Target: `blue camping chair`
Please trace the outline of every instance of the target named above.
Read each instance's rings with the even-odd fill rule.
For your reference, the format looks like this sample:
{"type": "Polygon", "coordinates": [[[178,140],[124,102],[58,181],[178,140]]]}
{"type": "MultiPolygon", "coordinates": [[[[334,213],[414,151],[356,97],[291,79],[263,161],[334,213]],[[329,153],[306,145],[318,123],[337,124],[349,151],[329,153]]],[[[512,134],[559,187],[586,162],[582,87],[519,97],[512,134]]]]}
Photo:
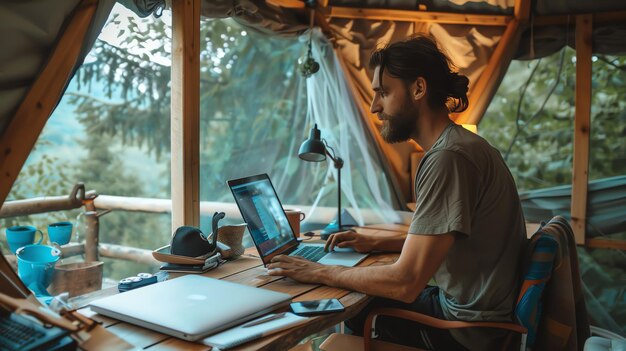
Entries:
{"type": "MultiPolygon", "coordinates": [[[[537,337],[540,326],[543,292],[551,276],[558,250],[558,242],[548,233],[544,232],[541,226],[530,240],[526,250],[523,278],[520,291],[514,313],[516,322],[472,322],[444,320],[411,311],[392,308],[383,308],[375,309],[369,314],[364,327],[364,338],[349,335],[333,334],[320,346],[320,350],[326,351],[375,350],[419,350],[371,339],[374,316],[383,315],[410,320],[432,327],[443,329],[482,328],[497,328],[511,331],[521,334],[520,350],[532,349],[537,337]]],[[[501,349],[508,350],[513,349],[516,342],[515,337],[509,337],[501,349]]],[[[564,225],[555,221],[556,217],[547,225],[564,225]]]]}

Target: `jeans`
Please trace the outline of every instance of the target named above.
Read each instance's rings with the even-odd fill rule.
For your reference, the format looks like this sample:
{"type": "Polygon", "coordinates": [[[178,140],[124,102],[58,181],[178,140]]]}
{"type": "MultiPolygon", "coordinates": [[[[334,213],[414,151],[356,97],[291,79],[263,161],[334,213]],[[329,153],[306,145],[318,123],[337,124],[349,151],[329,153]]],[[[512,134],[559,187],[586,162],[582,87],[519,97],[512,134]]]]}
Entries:
{"type": "MultiPolygon", "coordinates": [[[[379,337],[375,339],[429,350],[468,350],[454,339],[448,330],[433,328],[413,321],[387,316],[377,316],[375,323],[375,334],[379,337]]],[[[407,303],[384,298],[376,298],[355,317],[346,321],[346,326],[356,335],[362,336],[365,321],[370,311],[375,308],[396,308],[413,311],[445,320],[439,300],[439,288],[434,286],[427,286],[413,303],[407,303]]]]}

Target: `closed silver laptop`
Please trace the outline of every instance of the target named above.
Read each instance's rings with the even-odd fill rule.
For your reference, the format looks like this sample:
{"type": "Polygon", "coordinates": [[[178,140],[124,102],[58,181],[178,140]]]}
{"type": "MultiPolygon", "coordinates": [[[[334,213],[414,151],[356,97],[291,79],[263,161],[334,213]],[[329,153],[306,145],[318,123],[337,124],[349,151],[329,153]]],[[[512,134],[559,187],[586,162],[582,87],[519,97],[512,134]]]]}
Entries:
{"type": "Polygon", "coordinates": [[[300,256],[325,265],[340,265],[350,267],[356,265],[368,256],[348,248],[337,248],[332,252],[323,252],[324,244],[299,243],[295,234],[289,223],[275,190],[267,174],[259,175],[228,181],[228,184],[240,211],[247,225],[255,245],[264,263],[268,264],[274,256],[282,254],[300,256]]]}
{"type": "Polygon", "coordinates": [[[94,301],[90,305],[92,310],[103,315],[186,340],[193,341],[237,325],[274,310],[288,305],[291,301],[291,295],[196,275],[187,275],[182,277],[151,285],[94,301]]]}

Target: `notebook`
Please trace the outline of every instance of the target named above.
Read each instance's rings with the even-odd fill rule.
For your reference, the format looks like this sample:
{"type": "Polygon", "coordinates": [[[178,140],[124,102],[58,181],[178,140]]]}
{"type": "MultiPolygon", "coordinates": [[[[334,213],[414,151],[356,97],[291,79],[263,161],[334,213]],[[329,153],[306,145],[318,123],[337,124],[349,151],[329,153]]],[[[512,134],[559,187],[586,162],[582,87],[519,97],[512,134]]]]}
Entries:
{"type": "Polygon", "coordinates": [[[286,294],[196,275],[187,275],[182,277],[136,289],[94,301],[90,305],[92,310],[106,316],[190,341],[194,341],[247,321],[289,304],[292,296],[286,294]]]}
{"type": "Polygon", "coordinates": [[[289,223],[280,201],[267,173],[234,180],[229,180],[228,184],[243,218],[246,222],[254,243],[264,264],[268,264],[274,256],[281,254],[303,257],[321,264],[330,265],[355,266],[369,255],[358,253],[348,248],[337,248],[332,252],[323,252],[324,244],[304,243],[299,243],[295,234],[289,223]]]}

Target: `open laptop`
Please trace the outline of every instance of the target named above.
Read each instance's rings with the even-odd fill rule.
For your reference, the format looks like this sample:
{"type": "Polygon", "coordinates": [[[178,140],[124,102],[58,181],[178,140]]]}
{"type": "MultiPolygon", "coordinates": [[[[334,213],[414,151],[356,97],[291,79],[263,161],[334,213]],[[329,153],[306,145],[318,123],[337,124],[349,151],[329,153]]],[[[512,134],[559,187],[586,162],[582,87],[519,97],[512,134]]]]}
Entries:
{"type": "Polygon", "coordinates": [[[97,300],[90,304],[91,309],[100,314],[186,340],[193,341],[229,328],[290,304],[291,295],[196,275],[187,275],[182,277],[154,284],[97,300]]]}
{"type": "Polygon", "coordinates": [[[354,266],[366,258],[367,254],[358,253],[351,249],[341,248],[335,248],[333,252],[324,252],[324,244],[304,243],[299,243],[295,234],[289,223],[280,201],[267,173],[253,176],[228,181],[229,186],[254,242],[264,264],[268,264],[274,256],[282,254],[293,256],[300,256],[321,264],[330,265],[354,266]]]}
{"type": "MultiPolygon", "coordinates": [[[[39,321],[36,316],[25,316],[20,313],[16,313],[5,306],[0,304],[0,349],[9,351],[50,350],[71,350],[76,349],[76,342],[69,336],[70,332],[55,326],[45,325],[43,321],[39,321]]],[[[53,320],[60,317],[46,307],[40,306],[39,302],[18,276],[0,251],[0,293],[16,299],[27,299],[45,315],[53,320]]]]}

